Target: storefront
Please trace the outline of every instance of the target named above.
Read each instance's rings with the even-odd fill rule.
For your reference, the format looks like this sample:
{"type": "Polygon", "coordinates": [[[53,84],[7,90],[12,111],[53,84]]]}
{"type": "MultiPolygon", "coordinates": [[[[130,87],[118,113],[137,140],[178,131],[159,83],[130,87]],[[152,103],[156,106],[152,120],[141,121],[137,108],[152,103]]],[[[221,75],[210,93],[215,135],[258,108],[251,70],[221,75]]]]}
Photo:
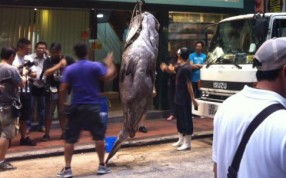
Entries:
{"type": "Polygon", "coordinates": [[[194,45],[196,41],[203,41],[207,47],[215,32],[216,23],[225,18],[231,16],[231,14],[208,13],[190,12],[178,12],[170,11],[169,14],[168,46],[168,50],[171,54],[179,48],[185,46],[189,48],[192,53],[194,50],[194,45]]]}
{"type": "Polygon", "coordinates": [[[62,42],[63,51],[67,54],[72,53],[72,45],[80,41],[89,40],[83,35],[89,26],[89,11],[84,9],[73,9],[71,10],[61,9],[39,8],[25,7],[0,7],[0,47],[8,45],[12,46],[16,46],[17,40],[21,37],[25,37],[31,40],[34,47],[36,42],[40,41],[44,41],[48,44],[51,44],[53,42],[62,42]]]}
{"type": "MultiPolygon", "coordinates": [[[[127,18],[131,16],[133,8],[137,1],[133,0],[45,0],[39,1],[35,0],[14,0],[10,1],[0,2],[0,47],[7,45],[11,45],[15,46],[16,42],[19,37],[26,37],[32,40],[33,44],[40,40],[44,40],[49,44],[56,41],[62,43],[65,54],[72,55],[72,46],[79,41],[87,42],[95,52],[94,58],[101,59],[109,51],[114,51],[116,63],[120,65],[122,50],[122,35],[124,28],[126,28],[125,22],[127,18]],[[103,19],[96,16],[103,13],[103,19]]],[[[156,108],[161,109],[168,109],[168,103],[166,98],[167,92],[167,76],[160,71],[159,64],[165,61],[170,51],[175,50],[182,46],[186,46],[193,50],[195,41],[202,40],[208,43],[214,33],[214,29],[211,25],[226,17],[239,14],[254,12],[254,6],[253,1],[245,0],[191,0],[182,0],[178,1],[168,0],[146,0],[142,9],[153,13],[159,21],[161,25],[160,32],[160,43],[157,63],[158,68],[157,73],[156,88],[158,94],[155,99],[156,108]]],[[[106,86],[103,91],[118,90],[118,85],[115,81],[112,86],[106,86]]]]}
{"type": "Polygon", "coordinates": [[[254,0],[255,10],[255,12],[285,12],[286,6],[285,2],[286,2],[285,0],[254,0]]]}

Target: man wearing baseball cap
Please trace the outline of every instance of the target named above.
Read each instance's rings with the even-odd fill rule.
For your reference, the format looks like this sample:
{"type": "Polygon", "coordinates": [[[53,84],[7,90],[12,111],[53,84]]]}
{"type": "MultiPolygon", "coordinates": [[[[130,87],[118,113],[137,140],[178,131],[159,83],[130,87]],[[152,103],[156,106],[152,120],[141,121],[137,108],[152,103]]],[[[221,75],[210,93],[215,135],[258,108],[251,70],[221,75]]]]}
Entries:
{"type": "Polygon", "coordinates": [[[265,41],[255,54],[254,59],[253,66],[257,68],[257,84],[255,88],[245,86],[243,90],[225,100],[217,112],[214,118],[214,125],[213,148],[212,158],[214,162],[214,169],[215,177],[222,178],[227,178],[228,170],[234,160],[234,156],[238,148],[244,134],[246,130],[255,117],[265,109],[274,104],[279,104],[280,108],[276,111],[271,111],[269,115],[255,128],[249,139],[243,152],[241,161],[238,165],[237,176],[239,178],[259,177],[272,178],[277,177],[281,178],[286,176],[286,99],[286,38],[277,38],[265,41]]]}
{"type": "Polygon", "coordinates": [[[189,52],[188,48],[182,46],[177,52],[178,62],[180,66],[176,74],[176,82],[175,97],[174,101],[175,105],[175,116],[177,119],[177,128],[179,137],[177,142],[173,143],[172,146],[177,147],[177,151],[183,151],[191,149],[191,139],[193,132],[193,126],[191,106],[192,102],[196,107],[198,102],[196,102],[192,86],[192,83],[190,79],[192,71],[189,61],[188,63],[189,52]]]}

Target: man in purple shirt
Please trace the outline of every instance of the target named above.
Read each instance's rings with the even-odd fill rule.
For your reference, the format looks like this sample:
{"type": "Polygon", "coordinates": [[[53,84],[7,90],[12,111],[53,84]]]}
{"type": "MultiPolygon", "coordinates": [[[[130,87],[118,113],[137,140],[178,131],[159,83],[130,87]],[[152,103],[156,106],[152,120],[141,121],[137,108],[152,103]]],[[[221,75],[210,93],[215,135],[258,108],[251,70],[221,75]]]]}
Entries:
{"type": "Polygon", "coordinates": [[[72,154],[73,156],[74,145],[77,141],[83,128],[83,126],[90,131],[95,142],[100,165],[97,172],[99,174],[105,174],[112,171],[105,165],[104,161],[105,149],[104,140],[106,129],[106,125],[104,120],[100,118],[99,114],[100,108],[99,103],[100,93],[100,85],[99,80],[112,80],[116,75],[116,68],[113,62],[113,58],[112,53],[108,55],[103,63],[90,61],[87,59],[88,49],[85,44],[80,43],[74,46],[75,55],[79,58],[78,62],[67,67],[64,71],[61,85],[60,86],[60,107],[62,112],[63,110],[67,92],[71,87],[72,95],[71,106],[69,112],[67,126],[66,124],[64,153],[65,159],[65,167],[56,175],[59,177],[72,177],[71,164],[72,154]]]}

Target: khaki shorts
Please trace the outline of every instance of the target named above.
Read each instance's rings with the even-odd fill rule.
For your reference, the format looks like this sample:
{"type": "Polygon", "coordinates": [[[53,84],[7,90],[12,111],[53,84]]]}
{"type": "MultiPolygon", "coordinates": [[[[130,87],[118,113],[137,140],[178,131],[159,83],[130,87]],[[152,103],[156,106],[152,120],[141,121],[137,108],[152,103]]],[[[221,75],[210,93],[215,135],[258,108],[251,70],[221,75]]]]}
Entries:
{"type": "Polygon", "coordinates": [[[58,93],[50,93],[45,96],[45,118],[48,119],[53,119],[54,117],[54,113],[57,107],[58,115],[59,118],[59,102],[58,93]]]}
{"type": "Polygon", "coordinates": [[[1,106],[0,109],[0,137],[9,139],[13,139],[17,134],[19,129],[19,118],[12,118],[11,107],[12,106],[1,106]]]}

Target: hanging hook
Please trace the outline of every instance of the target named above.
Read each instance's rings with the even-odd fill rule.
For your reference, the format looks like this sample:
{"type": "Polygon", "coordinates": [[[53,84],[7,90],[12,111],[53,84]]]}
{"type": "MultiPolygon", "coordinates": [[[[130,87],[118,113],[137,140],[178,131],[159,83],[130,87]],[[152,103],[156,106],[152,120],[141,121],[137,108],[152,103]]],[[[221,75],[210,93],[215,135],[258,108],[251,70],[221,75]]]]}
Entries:
{"type": "Polygon", "coordinates": [[[140,0],[142,1],[137,1],[137,2],[139,6],[139,12],[141,15],[142,11],[142,7],[145,2],[145,0],[140,0]]]}
{"type": "Polygon", "coordinates": [[[140,0],[142,1],[137,1],[138,3],[142,5],[143,4],[145,3],[145,0],[140,0]]]}

